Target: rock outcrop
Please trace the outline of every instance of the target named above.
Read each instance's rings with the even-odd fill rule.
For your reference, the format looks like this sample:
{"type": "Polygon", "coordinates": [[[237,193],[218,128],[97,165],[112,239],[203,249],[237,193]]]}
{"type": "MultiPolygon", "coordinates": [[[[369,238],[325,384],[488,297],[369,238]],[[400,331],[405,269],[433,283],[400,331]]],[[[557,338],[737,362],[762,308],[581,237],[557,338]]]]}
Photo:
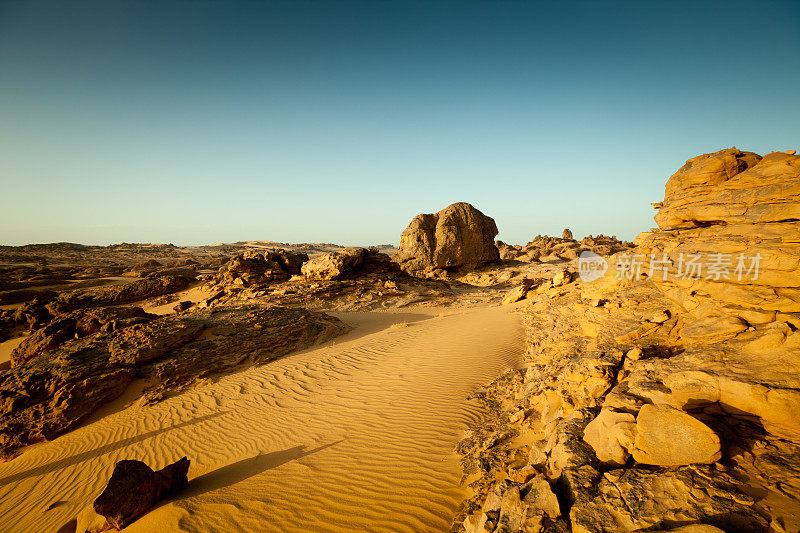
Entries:
{"type": "Polygon", "coordinates": [[[119,397],[134,378],[148,379],[151,385],[144,395],[145,401],[158,401],[166,392],[181,390],[198,378],[226,371],[245,363],[263,363],[345,333],[349,328],[338,319],[322,313],[276,306],[252,304],[216,307],[167,316],[115,330],[104,331],[64,342],[51,351],[43,351],[35,357],[0,372],[0,458],[12,458],[20,447],[42,440],[50,440],[72,429],[99,407],[119,397]]]}
{"type": "Polygon", "coordinates": [[[769,153],[765,157],[731,148],[691,159],[667,181],[665,200],[654,205],[659,211],[655,218],[660,228],[638,237],[642,273],[651,276],[654,283],[670,298],[698,318],[733,316],[752,326],[777,321],[800,327],[800,191],[800,158],[794,151],[769,153]]]}
{"type": "Polygon", "coordinates": [[[302,265],[301,272],[306,279],[312,281],[325,281],[336,280],[363,273],[389,272],[398,270],[397,264],[392,263],[388,255],[380,252],[375,248],[367,248],[351,247],[321,255],[310,260],[302,265]]]}
{"type": "Polygon", "coordinates": [[[111,331],[147,321],[156,318],[156,315],[145,313],[141,307],[112,307],[83,309],[60,315],[24,339],[11,353],[11,359],[12,365],[18,365],[44,352],[54,350],[63,343],[71,339],[84,337],[98,332],[102,330],[111,331]]]}
{"type": "Polygon", "coordinates": [[[590,251],[602,256],[607,256],[632,249],[633,244],[618,239],[614,236],[607,236],[601,235],[584,237],[581,241],[575,241],[566,229],[561,238],[538,235],[524,246],[507,244],[501,241],[497,242],[501,259],[531,262],[569,261],[577,258],[584,251],[590,251]]]}
{"type": "Polygon", "coordinates": [[[308,255],[304,253],[295,253],[283,250],[261,252],[250,250],[236,255],[218,269],[210,285],[238,285],[244,287],[269,283],[288,279],[293,275],[298,275],[302,264],[308,260],[308,255]]]}
{"type": "Polygon", "coordinates": [[[499,251],[493,240],[498,232],[495,221],[467,203],[460,202],[451,205],[435,214],[422,214],[415,217],[401,235],[401,243],[393,258],[404,270],[412,273],[439,269],[454,270],[474,268],[500,260],[499,251]]]}
{"type": "Polygon", "coordinates": [[[105,286],[92,289],[82,289],[63,292],[46,306],[50,314],[54,316],[82,308],[118,305],[131,303],[179,291],[187,287],[189,282],[185,277],[175,276],[166,276],[162,277],[148,278],[125,284],[105,286]]]}
{"type": "Polygon", "coordinates": [[[550,291],[529,291],[519,309],[527,318],[528,349],[526,371],[508,374],[489,387],[482,397],[493,415],[472,430],[459,447],[476,496],[464,505],[465,530],[482,523],[486,531],[503,531],[495,520],[524,484],[543,474],[558,498],[563,514],[557,518],[529,518],[511,531],[568,531],[586,533],[678,530],[755,532],[800,530],[800,420],[800,335],[797,331],[800,276],[800,159],[792,153],[774,152],[764,157],[734,149],[693,158],[669,180],[657,220],[660,228],[637,238],[638,248],[618,251],[606,276],[596,281],[578,280],[550,291]],[[760,275],[737,277],[735,257],[760,254],[760,275]],[[703,275],[683,280],[688,254],[701,255],[703,275]],[[719,262],[733,257],[728,278],[719,262]],[[709,273],[705,261],[716,262],[709,273]]]}

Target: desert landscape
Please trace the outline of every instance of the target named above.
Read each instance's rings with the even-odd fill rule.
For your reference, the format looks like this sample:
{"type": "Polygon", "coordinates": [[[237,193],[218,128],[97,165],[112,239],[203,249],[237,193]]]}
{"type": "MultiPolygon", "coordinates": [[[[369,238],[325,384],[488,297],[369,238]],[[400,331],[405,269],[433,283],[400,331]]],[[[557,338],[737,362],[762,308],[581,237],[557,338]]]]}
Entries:
{"type": "Polygon", "coordinates": [[[399,248],[251,242],[188,248],[165,245],[84,246],[66,243],[2,248],[2,353],[0,438],[2,493],[0,517],[6,531],[354,531],[744,531],[797,531],[800,526],[800,270],[800,157],[792,150],[761,155],[732,148],[692,158],[667,181],[664,201],[655,204],[658,227],[628,242],[600,235],[576,239],[568,228],[561,237],[538,236],[524,246],[498,242],[495,221],[468,203],[455,203],[434,214],[419,214],[402,233],[399,248]],[[706,271],[691,272],[684,257],[698,256],[706,271]]]}
{"type": "Polygon", "coordinates": [[[798,0],[545,1],[541,0],[6,0],[0,11],[0,533],[800,533],[800,22],[798,0]]]}

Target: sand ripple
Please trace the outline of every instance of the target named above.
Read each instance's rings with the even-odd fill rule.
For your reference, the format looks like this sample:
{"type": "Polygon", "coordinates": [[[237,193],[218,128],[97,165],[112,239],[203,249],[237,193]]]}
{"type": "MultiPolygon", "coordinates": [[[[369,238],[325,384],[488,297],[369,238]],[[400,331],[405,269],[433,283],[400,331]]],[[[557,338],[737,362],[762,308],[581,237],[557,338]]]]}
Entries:
{"type": "Polygon", "coordinates": [[[465,311],[414,322],[408,327],[384,327],[404,319],[400,314],[368,313],[342,314],[343,319],[363,326],[346,339],[205,384],[152,407],[131,407],[109,415],[49,443],[35,446],[10,463],[0,464],[0,531],[56,531],[101,491],[116,461],[132,457],[159,468],[186,455],[191,459],[189,491],[158,508],[127,528],[126,532],[342,531],[446,531],[458,504],[466,493],[453,449],[467,425],[480,416],[476,402],[465,400],[467,394],[521,360],[522,331],[515,316],[502,307],[465,311]]]}

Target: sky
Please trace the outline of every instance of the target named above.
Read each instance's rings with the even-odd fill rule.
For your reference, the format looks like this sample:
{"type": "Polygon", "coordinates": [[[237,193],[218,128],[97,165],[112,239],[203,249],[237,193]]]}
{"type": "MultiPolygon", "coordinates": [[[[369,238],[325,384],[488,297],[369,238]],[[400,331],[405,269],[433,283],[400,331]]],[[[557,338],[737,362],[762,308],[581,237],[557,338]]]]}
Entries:
{"type": "Polygon", "coordinates": [[[664,1],[357,1],[26,1],[0,1],[0,244],[157,242],[183,245],[258,240],[289,242],[331,242],[350,245],[397,244],[406,225],[418,213],[437,211],[454,202],[467,201],[497,221],[500,240],[524,244],[538,234],[559,235],[566,226],[578,237],[601,233],[628,239],[654,226],[651,203],[663,199],[665,181],[690,157],[734,146],[763,154],[772,150],[800,149],[800,2],[664,1]]]}

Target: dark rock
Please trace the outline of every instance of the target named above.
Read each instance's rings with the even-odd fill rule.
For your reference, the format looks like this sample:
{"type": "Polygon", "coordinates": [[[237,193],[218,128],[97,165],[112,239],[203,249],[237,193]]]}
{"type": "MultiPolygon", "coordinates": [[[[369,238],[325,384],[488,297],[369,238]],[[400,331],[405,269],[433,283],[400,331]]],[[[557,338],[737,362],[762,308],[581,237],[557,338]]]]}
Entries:
{"type": "Polygon", "coordinates": [[[188,283],[187,278],[176,276],[159,277],[142,279],[128,284],[106,286],[90,289],[75,290],[64,292],[46,306],[52,315],[62,314],[79,308],[115,305],[137,302],[150,298],[179,291],[187,287],[188,283]]]}
{"type": "Polygon", "coordinates": [[[45,326],[37,330],[23,341],[11,352],[11,360],[13,365],[18,365],[44,352],[51,351],[70,339],[84,337],[98,332],[102,330],[108,332],[138,323],[145,322],[156,317],[143,311],[141,307],[108,307],[74,311],[58,317],[45,326]]]}
{"type": "Polygon", "coordinates": [[[95,511],[106,518],[108,525],[118,529],[123,529],[150,510],[157,502],[187,487],[188,483],[187,475],[190,461],[184,456],[182,459],[155,472],[143,462],[136,460],[124,460],[117,462],[111,477],[103,492],[94,502],[93,506],[95,511]]]}

